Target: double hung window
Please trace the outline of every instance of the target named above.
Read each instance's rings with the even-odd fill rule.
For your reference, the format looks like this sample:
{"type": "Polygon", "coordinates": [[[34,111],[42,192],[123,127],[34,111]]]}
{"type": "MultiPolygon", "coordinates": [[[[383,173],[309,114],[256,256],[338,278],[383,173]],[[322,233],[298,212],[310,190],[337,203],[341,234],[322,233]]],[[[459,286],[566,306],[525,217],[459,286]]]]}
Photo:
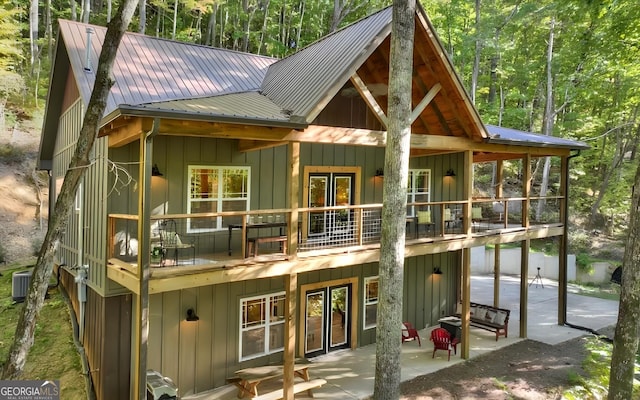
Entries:
{"type": "MultiPolygon", "coordinates": [[[[216,213],[228,211],[249,211],[250,199],[250,167],[230,166],[188,166],[188,192],[187,210],[188,214],[209,213],[216,213]]],[[[225,217],[220,216],[211,218],[189,218],[187,228],[188,233],[206,232],[224,229],[230,223],[234,223],[240,220],[240,216],[233,216],[225,217]]]]}
{"type": "Polygon", "coordinates": [[[377,317],[378,293],[378,285],[379,279],[377,275],[372,277],[365,277],[364,282],[364,329],[375,328],[377,325],[376,321],[377,317]]]}
{"type": "Polygon", "coordinates": [[[248,360],[254,358],[264,355],[282,351],[284,346],[284,331],[285,293],[282,292],[263,296],[246,298],[241,300],[240,336],[240,361],[248,360]]]}
{"type": "Polygon", "coordinates": [[[430,201],[431,171],[428,169],[410,169],[409,172],[407,188],[407,201],[408,205],[407,210],[407,216],[416,216],[416,209],[422,209],[425,208],[411,204],[413,203],[422,203],[430,201]]]}

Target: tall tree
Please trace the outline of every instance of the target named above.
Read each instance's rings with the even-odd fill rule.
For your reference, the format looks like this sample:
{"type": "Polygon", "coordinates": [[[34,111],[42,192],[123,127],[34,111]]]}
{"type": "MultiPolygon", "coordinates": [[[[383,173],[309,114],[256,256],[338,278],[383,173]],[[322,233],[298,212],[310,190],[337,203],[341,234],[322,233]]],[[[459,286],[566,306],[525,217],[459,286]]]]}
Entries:
{"type": "Polygon", "coordinates": [[[411,125],[413,56],[416,0],[393,0],[393,7],[389,77],[387,143],[385,152],[381,242],[380,249],[379,274],[380,294],[378,308],[376,334],[376,360],[374,394],[374,399],[398,399],[401,374],[400,356],[401,352],[401,339],[397,332],[402,322],[404,261],[406,206],[407,202],[406,187],[409,160],[411,125]]]}
{"type": "Polygon", "coordinates": [[[89,157],[98,133],[99,124],[104,112],[109,92],[114,83],[111,76],[111,72],[119,44],[130,22],[139,0],[125,0],[121,4],[114,19],[109,23],[100,55],[95,77],[94,86],[77,142],[75,151],[68,168],[49,223],[48,229],[34,268],[28,294],[18,321],[13,342],[0,372],[1,379],[15,379],[19,377],[24,367],[29,350],[33,344],[36,325],[39,313],[43,305],[52,272],[53,257],[68,224],[69,216],[74,204],[75,194],[85,170],[91,163],[89,157]]]}
{"type": "Polygon", "coordinates": [[[620,296],[618,318],[616,326],[611,363],[608,400],[624,400],[633,398],[633,387],[636,357],[640,332],[640,272],[640,166],[636,171],[632,195],[632,203],[629,211],[630,223],[622,267],[621,295],[620,296]]]}

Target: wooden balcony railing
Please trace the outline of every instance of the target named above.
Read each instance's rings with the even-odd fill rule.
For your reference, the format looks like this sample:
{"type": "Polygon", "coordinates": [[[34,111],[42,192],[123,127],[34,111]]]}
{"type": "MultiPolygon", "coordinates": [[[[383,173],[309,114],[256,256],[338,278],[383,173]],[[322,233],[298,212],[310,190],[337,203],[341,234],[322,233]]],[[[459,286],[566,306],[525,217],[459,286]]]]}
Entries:
{"type": "MultiPolygon", "coordinates": [[[[338,207],[237,211],[217,213],[158,215],[152,217],[150,222],[151,230],[150,242],[151,266],[201,265],[231,260],[259,260],[256,256],[274,258],[287,258],[293,250],[286,245],[295,241],[298,255],[360,249],[378,245],[380,241],[382,204],[369,204],[338,207]],[[295,229],[289,229],[292,220],[297,222],[295,229]]],[[[471,201],[450,201],[407,204],[407,246],[415,241],[444,240],[516,230],[525,228],[522,212],[527,198],[504,198],[500,199],[475,199],[471,201]],[[471,207],[471,220],[465,224],[466,207],[471,207]],[[470,226],[470,233],[465,231],[464,226],[470,226]]],[[[109,257],[133,265],[137,264],[138,244],[138,217],[134,215],[112,214],[109,218],[109,257]]],[[[560,224],[561,196],[541,198],[529,198],[529,226],[560,224]]]]}

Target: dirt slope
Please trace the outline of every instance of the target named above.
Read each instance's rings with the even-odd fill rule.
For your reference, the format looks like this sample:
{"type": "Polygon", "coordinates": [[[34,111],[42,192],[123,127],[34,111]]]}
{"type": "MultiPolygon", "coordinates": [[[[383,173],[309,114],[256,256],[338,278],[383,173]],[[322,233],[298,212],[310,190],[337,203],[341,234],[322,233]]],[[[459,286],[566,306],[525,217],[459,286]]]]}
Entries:
{"type": "Polygon", "coordinates": [[[15,127],[0,129],[0,262],[9,263],[21,260],[35,254],[39,248],[46,230],[48,195],[46,173],[35,173],[35,162],[40,139],[40,122],[34,120],[22,122],[15,127]],[[39,200],[38,192],[35,183],[37,179],[41,191],[39,200]]]}

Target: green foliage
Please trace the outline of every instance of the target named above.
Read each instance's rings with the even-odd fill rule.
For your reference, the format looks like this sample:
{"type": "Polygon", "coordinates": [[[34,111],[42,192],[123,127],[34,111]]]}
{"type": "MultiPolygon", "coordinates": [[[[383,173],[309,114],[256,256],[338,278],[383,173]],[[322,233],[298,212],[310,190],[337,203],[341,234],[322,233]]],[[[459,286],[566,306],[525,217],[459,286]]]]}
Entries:
{"type": "Polygon", "coordinates": [[[25,156],[25,151],[22,147],[16,146],[12,144],[6,143],[2,143],[0,146],[0,159],[8,163],[18,163],[24,160],[25,156]]]}
{"type": "MultiPolygon", "coordinates": [[[[574,386],[563,393],[563,398],[570,400],[601,399],[606,398],[608,391],[612,350],[613,346],[595,337],[591,337],[586,340],[585,347],[588,353],[583,363],[583,367],[588,376],[584,377],[572,373],[569,378],[574,386]]],[[[634,382],[634,392],[640,389],[637,382],[634,382]]],[[[635,368],[637,373],[639,369],[637,361],[635,368]]]]}
{"type": "Polygon", "coordinates": [[[594,269],[592,265],[592,260],[589,254],[587,253],[582,253],[582,252],[576,254],[576,264],[579,270],[584,273],[591,275],[594,271],[594,269]]]}
{"type": "MultiPolygon", "coordinates": [[[[65,399],[76,399],[87,398],[83,379],[81,362],[72,339],[72,328],[69,318],[69,310],[59,291],[52,291],[50,297],[46,300],[40,313],[36,329],[35,341],[28,355],[22,379],[53,379],[60,380],[61,390],[65,399]]],[[[0,360],[4,361],[12,343],[19,314],[24,304],[13,302],[11,295],[11,286],[13,272],[24,270],[24,266],[18,267],[13,267],[3,270],[0,279],[0,326],[4,327],[0,331],[0,360]]]]}

